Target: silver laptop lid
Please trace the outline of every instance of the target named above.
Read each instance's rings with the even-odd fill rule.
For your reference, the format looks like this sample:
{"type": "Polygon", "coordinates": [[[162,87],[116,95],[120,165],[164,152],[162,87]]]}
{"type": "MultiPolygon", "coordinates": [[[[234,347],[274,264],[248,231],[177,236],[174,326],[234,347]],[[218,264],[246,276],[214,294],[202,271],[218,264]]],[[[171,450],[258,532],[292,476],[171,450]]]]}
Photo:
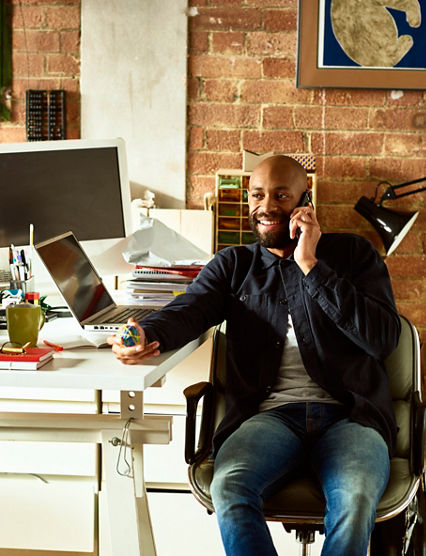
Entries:
{"type": "Polygon", "coordinates": [[[35,248],[70,309],[82,327],[86,320],[88,320],[116,307],[116,305],[77,239],[71,231],[52,238],[35,245],[35,248]]]}

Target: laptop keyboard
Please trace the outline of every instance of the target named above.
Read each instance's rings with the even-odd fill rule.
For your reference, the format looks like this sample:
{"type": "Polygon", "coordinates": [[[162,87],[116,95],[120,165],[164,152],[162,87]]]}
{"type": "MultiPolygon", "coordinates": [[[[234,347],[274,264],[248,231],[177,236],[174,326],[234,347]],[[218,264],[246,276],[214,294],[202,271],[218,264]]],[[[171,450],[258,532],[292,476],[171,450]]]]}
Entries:
{"type": "Polygon", "coordinates": [[[138,309],[126,308],[113,315],[113,319],[107,319],[120,323],[120,322],[125,323],[131,316],[138,321],[142,320],[144,318],[154,311],[151,309],[138,309]]]}

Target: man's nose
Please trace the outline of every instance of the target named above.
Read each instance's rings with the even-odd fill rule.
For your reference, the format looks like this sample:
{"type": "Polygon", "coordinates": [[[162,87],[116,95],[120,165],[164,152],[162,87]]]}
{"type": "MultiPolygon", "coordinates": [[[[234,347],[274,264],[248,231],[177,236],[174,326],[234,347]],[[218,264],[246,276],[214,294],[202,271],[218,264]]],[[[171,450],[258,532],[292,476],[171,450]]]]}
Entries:
{"type": "Polygon", "coordinates": [[[265,195],[262,200],[262,209],[267,212],[271,211],[276,208],[277,204],[275,199],[271,196],[269,195],[265,195]]]}

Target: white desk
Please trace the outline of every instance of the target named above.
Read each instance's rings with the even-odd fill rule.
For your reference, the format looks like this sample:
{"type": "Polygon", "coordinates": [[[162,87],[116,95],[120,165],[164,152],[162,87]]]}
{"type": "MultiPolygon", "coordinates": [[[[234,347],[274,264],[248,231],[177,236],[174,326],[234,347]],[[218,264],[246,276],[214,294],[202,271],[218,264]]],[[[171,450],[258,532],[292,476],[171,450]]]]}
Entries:
{"type": "MultiPolygon", "coordinates": [[[[143,410],[143,391],[149,387],[159,383],[166,373],[186,357],[203,342],[203,337],[178,350],[164,354],[146,363],[134,366],[123,365],[116,360],[109,349],[99,349],[88,347],[65,350],[56,354],[53,360],[37,371],[0,371],[0,387],[89,389],[101,392],[105,389],[115,389],[121,392],[120,415],[102,415],[99,408],[99,414],[74,414],[11,412],[0,412],[0,440],[31,441],[61,441],[97,443],[102,446],[98,485],[99,492],[105,495],[108,516],[112,556],[143,556],[156,554],[150,519],[143,474],[143,444],[167,444],[171,438],[172,416],[146,416],[143,410]],[[117,473],[117,467],[123,473],[126,469],[126,460],[130,463],[130,477],[117,473]],[[129,434],[126,442],[125,428],[127,424],[129,434]]],[[[60,326],[65,332],[67,323],[54,321],[43,328],[43,337],[52,338],[52,332],[60,326]]],[[[74,321],[70,327],[75,329],[74,321]]]]}

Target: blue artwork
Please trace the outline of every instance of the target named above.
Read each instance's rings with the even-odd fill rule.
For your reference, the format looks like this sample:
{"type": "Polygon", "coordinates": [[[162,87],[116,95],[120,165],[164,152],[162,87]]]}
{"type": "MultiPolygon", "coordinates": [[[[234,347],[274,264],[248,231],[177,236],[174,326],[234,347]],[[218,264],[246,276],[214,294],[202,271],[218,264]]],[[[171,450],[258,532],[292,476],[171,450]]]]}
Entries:
{"type": "Polygon", "coordinates": [[[318,60],[318,66],[324,68],[375,68],[426,69],[426,0],[321,0],[320,5],[321,14],[320,21],[322,25],[318,35],[320,43],[318,51],[323,58],[318,60]]]}

